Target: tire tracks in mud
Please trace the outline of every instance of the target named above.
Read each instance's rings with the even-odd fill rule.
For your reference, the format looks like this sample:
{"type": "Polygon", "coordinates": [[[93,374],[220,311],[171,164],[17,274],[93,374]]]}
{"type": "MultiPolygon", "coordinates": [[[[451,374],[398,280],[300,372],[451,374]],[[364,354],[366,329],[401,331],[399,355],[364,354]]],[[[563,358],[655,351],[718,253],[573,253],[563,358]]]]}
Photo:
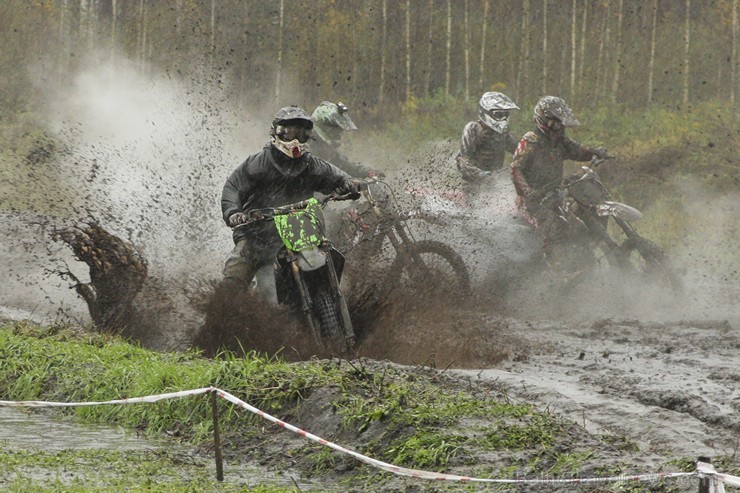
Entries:
{"type": "Polygon", "coordinates": [[[740,369],[737,365],[740,343],[739,332],[726,321],[659,323],[606,320],[594,323],[579,325],[545,322],[510,322],[508,337],[518,340],[520,356],[501,365],[502,369],[460,370],[455,372],[469,377],[494,381],[504,389],[510,397],[534,403],[580,424],[593,433],[610,433],[622,435],[634,441],[643,451],[670,452],[686,457],[736,455],[740,446],[740,369]]]}

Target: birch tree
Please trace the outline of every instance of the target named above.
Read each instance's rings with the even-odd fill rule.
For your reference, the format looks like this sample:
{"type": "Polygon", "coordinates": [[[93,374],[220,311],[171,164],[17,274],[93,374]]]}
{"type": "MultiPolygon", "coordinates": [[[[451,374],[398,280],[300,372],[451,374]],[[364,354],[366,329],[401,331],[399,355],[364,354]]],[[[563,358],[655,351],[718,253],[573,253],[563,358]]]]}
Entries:
{"type": "Polygon", "coordinates": [[[690,0],[686,0],[686,9],[684,35],[684,52],[683,75],[683,96],[682,100],[685,109],[688,105],[689,97],[689,75],[690,71],[689,68],[690,36],[690,0]]]}
{"type": "Polygon", "coordinates": [[[734,0],[732,6],[732,29],[731,72],[731,84],[730,99],[734,108],[736,99],[736,94],[738,87],[738,60],[737,49],[738,27],[738,0],[734,0]]]}
{"type": "Polygon", "coordinates": [[[213,72],[214,65],[214,61],[216,42],[216,0],[211,0],[210,17],[210,34],[209,57],[209,70],[213,72]]]}
{"type": "Polygon", "coordinates": [[[575,94],[576,72],[577,42],[576,34],[577,32],[577,0],[572,0],[571,17],[571,51],[570,84],[570,98],[574,100],[575,94]]]}
{"type": "Polygon", "coordinates": [[[529,0],[523,0],[521,31],[523,35],[521,36],[522,41],[519,65],[517,72],[517,91],[521,99],[528,94],[528,75],[529,67],[530,45],[531,33],[529,28],[530,6],[529,0]]]}
{"type": "Polygon", "coordinates": [[[481,39],[480,64],[479,65],[479,81],[478,86],[479,92],[484,92],[483,80],[484,74],[486,48],[487,30],[488,20],[489,4],[489,0],[483,0],[483,17],[481,39]]]}
{"type": "Polygon", "coordinates": [[[410,23],[411,1],[407,0],[406,3],[405,32],[405,41],[406,55],[405,59],[406,73],[406,87],[405,96],[406,102],[410,101],[412,97],[411,80],[411,42],[410,23]]]}
{"type": "Polygon", "coordinates": [[[611,97],[612,101],[617,101],[617,95],[619,87],[619,83],[622,60],[622,56],[621,51],[622,47],[623,25],[623,0],[619,0],[617,16],[617,24],[615,56],[614,71],[611,90],[611,97]]]}
{"type": "Polygon", "coordinates": [[[381,22],[381,51],[379,75],[379,95],[378,100],[381,105],[384,100],[386,69],[386,50],[387,28],[387,0],[382,0],[381,15],[382,15],[381,22]]]}
{"type": "Polygon", "coordinates": [[[447,27],[446,50],[446,59],[445,82],[445,96],[449,98],[450,92],[451,68],[451,48],[452,26],[452,9],[451,0],[447,0],[447,27]]]}
{"type": "Polygon", "coordinates": [[[658,0],[654,0],[652,8],[651,44],[650,49],[648,72],[648,88],[647,101],[648,105],[652,104],[653,96],[653,85],[655,65],[656,36],[657,26],[658,0]]]}
{"type": "Polygon", "coordinates": [[[281,90],[282,64],[283,53],[284,19],[284,0],[280,0],[279,5],[278,39],[277,56],[277,65],[276,70],[277,70],[275,86],[275,106],[280,106],[281,90]]]}
{"type": "Polygon", "coordinates": [[[434,16],[433,14],[434,0],[429,0],[429,5],[428,9],[429,15],[428,31],[427,46],[427,58],[424,91],[426,97],[430,97],[430,89],[431,75],[433,68],[432,50],[433,44],[433,22],[434,16]]]}
{"type": "Polygon", "coordinates": [[[469,22],[469,7],[468,0],[464,0],[463,6],[464,10],[464,60],[465,79],[464,86],[464,94],[466,101],[469,97],[470,93],[469,89],[470,73],[469,61],[470,55],[470,45],[469,22]]]}
{"type": "Polygon", "coordinates": [[[548,34],[547,27],[547,0],[543,0],[543,28],[542,51],[543,58],[542,67],[542,78],[541,91],[544,95],[548,92],[547,87],[547,80],[548,76],[547,65],[548,58],[547,45],[548,34]]]}
{"type": "Polygon", "coordinates": [[[589,8],[589,0],[583,0],[583,12],[581,28],[581,33],[578,72],[578,92],[582,91],[583,86],[585,59],[585,49],[587,34],[587,23],[589,8]]]}

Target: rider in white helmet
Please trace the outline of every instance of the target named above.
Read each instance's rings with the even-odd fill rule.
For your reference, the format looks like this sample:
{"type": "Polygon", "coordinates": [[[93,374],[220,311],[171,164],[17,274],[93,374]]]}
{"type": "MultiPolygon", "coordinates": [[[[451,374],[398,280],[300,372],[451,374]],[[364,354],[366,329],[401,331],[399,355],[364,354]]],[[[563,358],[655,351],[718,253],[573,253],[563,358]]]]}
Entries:
{"type": "Polygon", "coordinates": [[[475,183],[488,176],[494,171],[502,168],[506,153],[514,154],[518,140],[508,129],[509,119],[513,110],[519,109],[517,105],[507,96],[499,92],[486,92],[481,97],[478,107],[478,120],[469,122],[464,128],[460,150],[456,158],[456,164],[462,175],[463,179],[470,183],[475,183]]]}

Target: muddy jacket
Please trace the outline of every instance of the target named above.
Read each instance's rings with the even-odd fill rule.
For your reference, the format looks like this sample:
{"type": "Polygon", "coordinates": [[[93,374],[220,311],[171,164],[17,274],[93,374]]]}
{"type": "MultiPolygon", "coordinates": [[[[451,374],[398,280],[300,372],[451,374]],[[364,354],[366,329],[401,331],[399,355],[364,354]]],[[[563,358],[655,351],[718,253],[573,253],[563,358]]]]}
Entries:
{"type": "Polygon", "coordinates": [[[527,204],[527,196],[533,192],[540,192],[540,197],[560,184],[563,177],[563,160],[586,161],[591,159],[594,151],[563,135],[553,139],[538,131],[527,132],[518,144],[511,166],[512,172],[512,178],[521,204],[531,208],[534,204],[527,204]]]}
{"type": "MultiPolygon", "coordinates": [[[[250,156],[231,173],[223,188],[221,200],[223,219],[228,225],[228,219],[234,212],[246,212],[253,209],[280,206],[304,200],[313,196],[314,192],[330,193],[342,185],[350,176],[330,163],[307,153],[299,160],[290,159],[268,143],[261,152],[250,156]]],[[[247,226],[238,228],[233,233],[234,242],[252,236],[269,237],[274,236],[274,225],[270,222],[258,222],[247,226]]]]}
{"type": "Polygon", "coordinates": [[[340,152],[337,146],[334,146],[317,137],[315,141],[311,142],[310,147],[313,155],[330,162],[340,169],[354,177],[363,178],[370,176],[371,172],[371,168],[358,162],[352,162],[344,154],[340,152]]]}
{"type": "Polygon", "coordinates": [[[455,163],[466,181],[478,181],[480,171],[492,171],[502,168],[506,152],[513,153],[517,145],[517,140],[510,132],[500,134],[492,130],[478,121],[472,121],[467,124],[463,131],[461,147],[455,163]]]}

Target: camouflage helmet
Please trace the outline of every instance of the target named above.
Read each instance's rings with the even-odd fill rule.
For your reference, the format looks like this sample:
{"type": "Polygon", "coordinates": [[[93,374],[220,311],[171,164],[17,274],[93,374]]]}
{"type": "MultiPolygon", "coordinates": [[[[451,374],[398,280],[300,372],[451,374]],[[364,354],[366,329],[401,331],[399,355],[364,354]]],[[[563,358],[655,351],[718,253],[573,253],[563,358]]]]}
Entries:
{"type": "Polygon", "coordinates": [[[511,110],[519,109],[517,105],[505,94],[498,92],[485,92],[479,101],[478,110],[478,116],[482,123],[491,129],[499,133],[503,133],[507,131],[508,127],[508,121],[511,110]]]}
{"type": "Polygon", "coordinates": [[[341,102],[335,103],[328,101],[323,101],[313,112],[312,117],[315,123],[315,129],[318,136],[323,140],[329,143],[336,143],[340,141],[342,132],[349,130],[356,130],[357,127],[347,113],[349,108],[341,102]]]}
{"type": "Polygon", "coordinates": [[[551,130],[550,122],[554,120],[558,122],[564,127],[575,127],[581,124],[575,117],[572,111],[568,106],[563,99],[553,96],[543,96],[534,107],[534,120],[538,127],[544,131],[551,130]]]}

